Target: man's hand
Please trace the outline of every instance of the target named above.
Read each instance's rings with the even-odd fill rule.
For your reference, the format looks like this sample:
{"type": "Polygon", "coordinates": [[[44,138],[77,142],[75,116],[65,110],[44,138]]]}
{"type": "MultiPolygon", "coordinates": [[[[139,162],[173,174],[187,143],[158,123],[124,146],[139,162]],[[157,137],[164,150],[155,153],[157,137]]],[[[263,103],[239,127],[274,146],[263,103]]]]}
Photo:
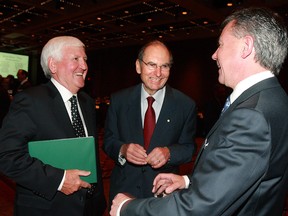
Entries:
{"type": "Polygon", "coordinates": [[[80,179],[80,176],[88,176],[92,172],[80,170],[66,170],[66,172],[64,182],[62,187],[61,190],[64,194],[69,195],[77,191],[82,188],[90,188],[91,186],[90,184],[80,179]]]}
{"type": "Polygon", "coordinates": [[[120,152],[126,159],[126,160],[134,164],[139,165],[143,165],[147,164],[146,160],[147,156],[146,151],[141,145],[133,143],[129,143],[131,144],[126,144],[122,145],[121,150],[120,148],[120,152]]]}
{"type": "Polygon", "coordinates": [[[178,175],[169,173],[161,173],[156,176],[153,182],[153,187],[152,192],[157,195],[165,194],[169,194],[178,189],[182,189],[185,188],[185,181],[183,177],[183,176],[178,175]]]}
{"type": "MultiPolygon", "coordinates": [[[[135,198],[130,195],[122,193],[118,193],[120,194],[117,194],[114,198],[112,202],[111,210],[110,211],[110,215],[113,216],[117,216],[117,212],[121,204],[126,200],[131,200],[135,198]]],[[[124,205],[123,206],[129,202],[130,201],[126,201],[124,205]]]]}
{"type": "Polygon", "coordinates": [[[156,147],[150,152],[146,160],[147,160],[147,163],[151,165],[151,167],[156,169],[161,167],[167,163],[170,158],[170,150],[166,147],[156,147]]]}

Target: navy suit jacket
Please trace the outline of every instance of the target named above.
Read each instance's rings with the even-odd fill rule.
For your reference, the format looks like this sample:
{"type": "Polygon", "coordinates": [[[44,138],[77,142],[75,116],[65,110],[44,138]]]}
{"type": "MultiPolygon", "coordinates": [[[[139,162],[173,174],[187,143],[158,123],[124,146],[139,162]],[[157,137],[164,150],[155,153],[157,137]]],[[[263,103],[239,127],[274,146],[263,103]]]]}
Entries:
{"type": "Polygon", "coordinates": [[[194,150],[194,144],[196,117],[196,107],[194,101],[190,98],[177,90],[167,86],[164,100],[147,153],[151,152],[155,147],[168,147],[170,151],[171,157],[169,162],[161,168],[157,169],[152,169],[149,165],[141,166],[136,165],[126,162],[123,166],[119,164],[118,157],[121,146],[126,143],[136,143],[144,146],[143,131],[141,113],[141,84],[125,89],[111,96],[111,102],[108,111],[106,122],[104,144],[104,150],[116,163],[111,176],[110,187],[110,200],[119,192],[126,192],[138,197],[152,197],[152,183],[156,175],[161,172],[171,172],[178,173],[178,165],[191,161],[194,150]]]}
{"type": "MultiPolygon", "coordinates": [[[[20,216],[45,215],[61,216],[66,215],[83,215],[86,197],[86,190],[83,189],[69,196],[57,191],[65,171],[43,163],[35,158],[31,158],[28,152],[27,144],[29,141],[46,140],[75,137],[71,122],[61,95],[51,81],[47,83],[36,87],[32,87],[16,95],[12,102],[10,110],[3,123],[0,133],[0,171],[2,172],[17,183],[15,209],[15,214],[20,216]]],[[[93,100],[85,92],[78,92],[78,100],[81,108],[88,132],[89,136],[93,136],[97,139],[96,133],[95,104],[93,100]]],[[[93,199],[95,204],[94,208],[98,208],[99,210],[105,206],[99,161],[97,162],[98,174],[98,181],[97,188],[98,192],[93,199]]]]}
{"type": "Polygon", "coordinates": [[[171,194],[163,198],[155,198],[143,200],[133,200],[121,211],[121,216],[140,215],[175,216],[191,215],[200,216],[207,215],[236,216],[281,216],[288,187],[288,162],[287,158],[288,152],[288,98],[276,78],[269,78],[254,85],[240,95],[220,118],[207,135],[206,140],[198,156],[193,173],[190,177],[191,184],[189,188],[171,194]]]}

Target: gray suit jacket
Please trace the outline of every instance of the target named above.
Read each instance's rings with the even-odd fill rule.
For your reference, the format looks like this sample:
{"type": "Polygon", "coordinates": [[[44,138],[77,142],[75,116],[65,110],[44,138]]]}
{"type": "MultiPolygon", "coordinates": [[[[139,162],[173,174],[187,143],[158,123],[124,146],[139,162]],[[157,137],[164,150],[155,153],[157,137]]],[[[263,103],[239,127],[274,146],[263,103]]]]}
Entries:
{"type": "Polygon", "coordinates": [[[178,172],[178,165],[191,161],[194,150],[194,144],[196,117],[196,107],[194,101],[179,91],[168,86],[166,88],[166,93],[160,114],[149,146],[148,153],[156,147],[163,147],[167,146],[170,150],[171,157],[169,163],[159,169],[152,169],[149,165],[143,166],[137,166],[128,162],[123,166],[118,163],[118,157],[121,146],[126,143],[135,143],[143,145],[144,141],[143,136],[143,130],[141,116],[141,84],[140,84],[111,95],[111,101],[107,116],[105,131],[104,148],[105,152],[117,163],[112,173],[110,184],[110,200],[119,192],[126,192],[140,198],[152,196],[152,181],[159,172],[178,172]]]}
{"type": "Polygon", "coordinates": [[[190,177],[191,183],[189,188],[174,193],[164,198],[156,198],[144,200],[133,200],[123,210],[121,215],[140,215],[179,216],[189,215],[202,216],[206,215],[221,216],[229,216],[233,215],[242,216],[281,216],[288,185],[288,162],[287,158],[288,152],[288,99],[286,94],[279,84],[276,78],[270,78],[256,84],[244,92],[239,97],[220,118],[208,134],[205,142],[199,153],[193,173],[190,177]]]}
{"type": "MultiPolygon", "coordinates": [[[[87,204],[86,199],[86,190],[83,189],[71,195],[67,196],[62,193],[57,191],[65,171],[45,164],[29,155],[27,145],[29,141],[41,140],[45,140],[75,137],[71,122],[60,94],[50,80],[48,83],[37,87],[30,88],[16,95],[12,102],[10,110],[3,123],[3,126],[0,131],[0,171],[2,172],[17,183],[15,214],[20,216],[45,215],[61,216],[66,215],[83,215],[85,205],[87,204]]],[[[95,105],[94,101],[84,92],[78,92],[78,98],[89,135],[97,138],[96,132],[95,105]]],[[[105,207],[100,167],[98,160],[97,165],[99,171],[97,188],[98,192],[91,201],[95,204],[92,211],[98,207],[101,213],[102,206],[105,207]]]]}

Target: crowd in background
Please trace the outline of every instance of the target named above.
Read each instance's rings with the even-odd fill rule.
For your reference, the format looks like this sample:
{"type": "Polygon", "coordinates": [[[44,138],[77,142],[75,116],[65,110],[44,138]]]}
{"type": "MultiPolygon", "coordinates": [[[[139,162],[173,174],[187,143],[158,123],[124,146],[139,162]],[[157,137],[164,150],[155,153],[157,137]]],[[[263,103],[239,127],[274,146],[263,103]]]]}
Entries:
{"type": "Polygon", "coordinates": [[[20,69],[19,69],[17,73],[17,77],[15,77],[11,74],[3,78],[1,74],[0,75],[0,127],[1,127],[3,119],[7,113],[11,102],[13,98],[13,96],[19,92],[23,91],[23,90],[32,86],[32,85],[28,78],[29,74],[26,70],[20,69]]]}

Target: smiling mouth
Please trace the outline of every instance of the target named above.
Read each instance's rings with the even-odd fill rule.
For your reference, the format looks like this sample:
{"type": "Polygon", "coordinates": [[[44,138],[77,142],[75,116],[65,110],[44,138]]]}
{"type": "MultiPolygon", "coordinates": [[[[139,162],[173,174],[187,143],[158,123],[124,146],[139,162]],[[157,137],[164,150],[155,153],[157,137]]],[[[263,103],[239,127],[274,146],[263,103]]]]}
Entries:
{"type": "Polygon", "coordinates": [[[162,80],[162,78],[153,77],[149,77],[149,80],[156,82],[158,82],[162,80]]]}
{"type": "Polygon", "coordinates": [[[80,76],[83,77],[83,73],[76,73],[76,76],[80,76]]]}

